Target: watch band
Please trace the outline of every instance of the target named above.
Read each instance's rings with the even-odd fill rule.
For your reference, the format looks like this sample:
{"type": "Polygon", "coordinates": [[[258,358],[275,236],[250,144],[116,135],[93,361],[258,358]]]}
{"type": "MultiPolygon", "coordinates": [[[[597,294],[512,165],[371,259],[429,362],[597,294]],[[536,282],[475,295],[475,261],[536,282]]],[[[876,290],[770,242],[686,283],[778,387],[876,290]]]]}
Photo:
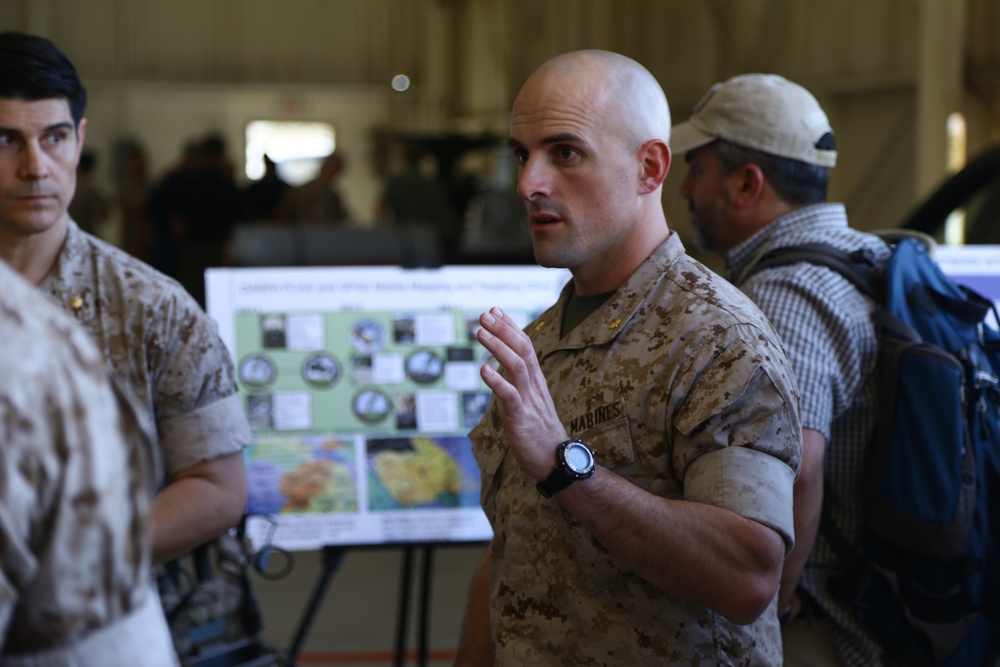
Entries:
{"type": "Polygon", "coordinates": [[[536,488],[543,497],[550,498],[556,493],[568,487],[576,480],[570,476],[561,467],[557,466],[545,480],[536,482],[536,488]]]}

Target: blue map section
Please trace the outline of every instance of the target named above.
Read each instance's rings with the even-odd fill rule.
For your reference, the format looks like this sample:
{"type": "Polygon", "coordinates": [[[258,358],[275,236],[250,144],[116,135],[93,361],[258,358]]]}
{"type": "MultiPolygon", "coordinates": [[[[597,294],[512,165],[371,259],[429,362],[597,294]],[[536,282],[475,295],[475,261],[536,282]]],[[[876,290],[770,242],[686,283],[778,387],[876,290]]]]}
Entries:
{"type": "Polygon", "coordinates": [[[258,439],[247,451],[248,512],[264,514],[295,513],[333,513],[356,512],[358,507],[358,486],[356,476],[356,460],[353,440],[324,436],[305,436],[301,437],[274,437],[258,439]]]}

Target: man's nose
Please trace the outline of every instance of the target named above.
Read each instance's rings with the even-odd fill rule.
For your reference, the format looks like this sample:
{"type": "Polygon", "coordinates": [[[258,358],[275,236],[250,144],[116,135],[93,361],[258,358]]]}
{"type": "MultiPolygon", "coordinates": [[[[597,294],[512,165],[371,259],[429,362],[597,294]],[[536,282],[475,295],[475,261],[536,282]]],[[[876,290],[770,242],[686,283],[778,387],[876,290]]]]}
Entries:
{"type": "Polygon", "coordinates": [[[22,178],[29,180],[37,180],[45,178],[48,172],[47,163],[47,159],[40,146],[32,142],[27,142],[21,152],[18,167],[19,172],[22,178]]]}
{"type": "Polygon", "coordinates": [[[518,176],[517,193],[526,201],[549,196],[551,192],[551,178],[548,169],[543,160],[536,158],[529,158],[522,166],[518,176]]]}
{"type": "Polygon", "coordinates": [[[680,188],[680,195],[686,199],[690,199],[693,188],[691,181],[691,172],[689,169],[681,183],[680,188]]]}

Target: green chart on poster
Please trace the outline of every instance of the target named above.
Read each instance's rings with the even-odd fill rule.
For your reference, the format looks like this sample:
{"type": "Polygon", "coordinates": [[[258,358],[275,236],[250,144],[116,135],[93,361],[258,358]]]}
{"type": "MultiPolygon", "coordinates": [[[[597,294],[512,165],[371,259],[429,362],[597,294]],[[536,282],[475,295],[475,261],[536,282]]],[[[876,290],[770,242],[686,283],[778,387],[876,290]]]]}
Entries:
{"type": "Polygon", "coordinates": [[[248,484],[248,535],[255,544],[266,541],[291,551],[335,546],[489,540],[492,531],[479,505],[480,476],[467,435],[486,413],[491,394],[479,376],[482,364],[495,363],[475,337],[481,312],[498,305],[524,327],[553,303],[569,277],[566,271],[520,266],[425,269],[369,267],[209,269],[206,278],[208,311],[233,357],[240,394],[254,437],[246,453],[248,484]]]}

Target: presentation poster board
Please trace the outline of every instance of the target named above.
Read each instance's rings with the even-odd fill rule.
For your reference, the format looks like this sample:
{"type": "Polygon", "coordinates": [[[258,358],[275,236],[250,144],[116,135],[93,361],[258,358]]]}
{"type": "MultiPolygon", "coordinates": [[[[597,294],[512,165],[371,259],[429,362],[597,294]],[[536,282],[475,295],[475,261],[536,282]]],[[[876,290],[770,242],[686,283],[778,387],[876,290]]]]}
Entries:
{"type": "Polygon", "coordinates": [[[481,364],[494,362],[475,337],[481,312],[499,305],[523,327],[553,303],[570,276],[566,271],[530,266],[494,266],[405,269],[393,267],[330,267],[209,269],[206,273],[206,306],[234,360],[240,394],[254,437],[246,453],[248,484],[248,536],[257,547],[267,542],[288,550],[308,550],[331,546],[487,541],[492,529],[479,505],[480,478],[467,435],[484,414],[491,394],[480,376],[481,364]]]}

